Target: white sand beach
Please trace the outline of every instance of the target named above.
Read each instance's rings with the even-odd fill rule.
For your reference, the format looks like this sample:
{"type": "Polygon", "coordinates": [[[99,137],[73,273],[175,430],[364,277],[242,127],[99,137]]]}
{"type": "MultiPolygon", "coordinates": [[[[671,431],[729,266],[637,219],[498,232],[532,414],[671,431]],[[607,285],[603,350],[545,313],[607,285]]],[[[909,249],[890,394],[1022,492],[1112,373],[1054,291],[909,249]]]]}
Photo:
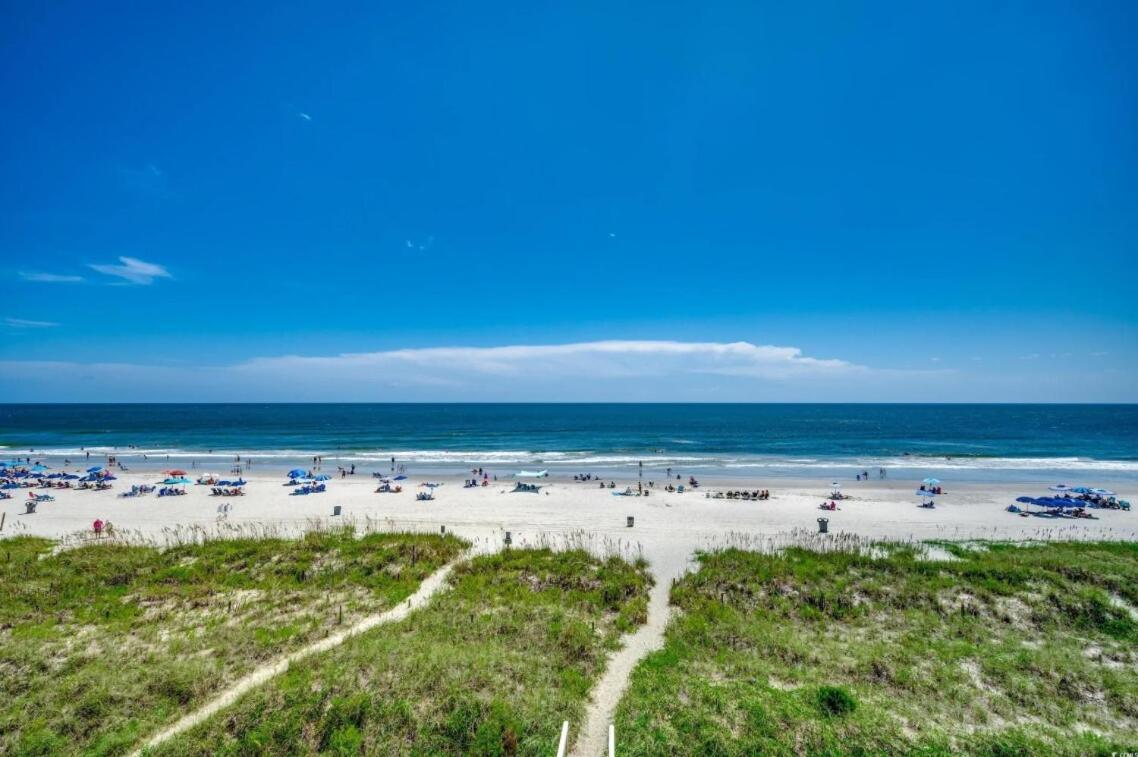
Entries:
{"type": "MultiPolygon", "coordinates": [[[[618,496],[594,482],[573,482],[570,477],[541,478],[539,493],[513,493],[513,480],[496,481],[485,487],[464,488],[461,478],[430,479],[441,482],[432,501],[416,501],[417,476],[404,481],[403,493],[375,493],[376,481],[365,473],[329,481],[326,493],[292,497],[282,472],[248,474],[244,497],[211,497],[209,486],[189,485],[183,497],[119,497],[133,485],[158,481],[153,471],[121,474],[114,489],[103,491],[50,490],[56,501],[40,504],[35,514],[26,514],[24,504],[29,490],[9,490],[13,497],[0,503],[5,523],[1,536],[25,534],[57,538],[89,531],[95,518],[112,522],[116,530],[159,539],[177,527],[268,526],[285,533],[297,533],[317,523],[353,522],[362,527],[438,532],[442,527],[488,549],[498,548],[508,530],[515,546],[578,540],[587,547],[645,554],[660,580],[682,573],[695,551],[724,546],[758,547],[774,545],[818,531],[817,518],[826,517],[832,540],[848,535],[881,540],[974,539],[1138,539],[1138,513],[1110,510],[1091,510],[1096,519],[1021,517],[1004,510],[1019,495],[1043,496],[1047,485],[943,483],[946,491],[933,510],[919,508],[913,481],[845,482],[838,511],[824,512],[817,507],[830,493],[828,482],[803,480],[755,481],[746,487],[770,489],[770,500],[750,501],[708,498],[709,493],[743,487],[736,481],[673,494],[654,488],[648,497],[618,496]],[[341,516],[331,516],[335,505],[341,506],[341,516]]],[[[636,481],[618,480],[617,492],[636,481]]],[[[1123,490],[1118,495],[1127,500],[1135,493],[1123,490]]]]}

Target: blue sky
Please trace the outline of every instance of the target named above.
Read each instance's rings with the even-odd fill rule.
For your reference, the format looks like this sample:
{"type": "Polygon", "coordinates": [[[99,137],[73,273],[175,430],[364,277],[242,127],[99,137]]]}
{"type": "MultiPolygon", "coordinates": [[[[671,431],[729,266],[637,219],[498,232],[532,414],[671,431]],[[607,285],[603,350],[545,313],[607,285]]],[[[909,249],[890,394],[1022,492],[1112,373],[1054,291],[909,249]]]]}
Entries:
{"type": "Polygon", "coordinates": [[[1138,4],[1032,2],[631,4],[7,3],[0,12],[0,281],[0,392],[9,400],[533,400],[1138,401],[1135,275],[1138,271],[1138,4]]]}

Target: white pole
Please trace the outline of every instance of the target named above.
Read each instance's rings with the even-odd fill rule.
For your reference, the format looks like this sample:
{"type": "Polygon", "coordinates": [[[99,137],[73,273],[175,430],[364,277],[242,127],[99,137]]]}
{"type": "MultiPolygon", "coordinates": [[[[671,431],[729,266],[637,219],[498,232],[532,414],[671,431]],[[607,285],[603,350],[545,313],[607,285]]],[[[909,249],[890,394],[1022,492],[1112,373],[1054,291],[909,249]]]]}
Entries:
{"type": "Polygon", "coordinates": [[[615,757],[615,724],[610,724],[608,732],[608,757],[615,757]]]}
{"type": "Polygon", "coordinates": [[[567,742],[569,724],[568,721],[563,721],[557,753],[557,757],[565,757],[567,742]]]}

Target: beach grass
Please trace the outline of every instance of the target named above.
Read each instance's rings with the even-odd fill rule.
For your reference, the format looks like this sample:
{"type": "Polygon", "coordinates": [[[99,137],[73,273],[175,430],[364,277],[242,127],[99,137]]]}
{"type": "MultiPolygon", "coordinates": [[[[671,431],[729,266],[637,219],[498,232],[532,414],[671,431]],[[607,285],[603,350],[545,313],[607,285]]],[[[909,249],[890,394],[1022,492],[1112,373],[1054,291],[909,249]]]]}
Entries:
{"type": "Polygon", "coordinates": [[[233,538],[204,540],[163,549],[127,544],[96,544],[53,552],[54,542],[25,536],[0,542],[0,753],[18,755],[75,753],[116,754],[127,752],[159,727],[172,722],[251,669],[343,628],[358,618],[390,608],[414,592],[424,578],[463,552],[467,543],[453,537],[402,533],[357,535],[350,527],[310,533],[298,539],[233,538]]]}
{"type": "Polygon", "coordinates": [[[670,593],[674,611],[663,648],[640,662],[616,714],[618,753],[628,755],[864,754],[868,753],[1105,754],[1138,749],[1138,545],[1132,543],[974,544],[935,544],[944,559],[928,560],[929,550],[898,545],[823,554],[793,547],[773,554],[729,549],[701,555],[699,570],[677,581],[670,593]]]}
{"type": "Polygon", "coordinates": [[[645,621],[650,577],[643,559],[632,563],[615,556],[600,560],[581,550],[515,549],[477,558],[458,566],[449,578],[449,587],[404,621],[353,637],[340,647],[292,666],[287,673],[239,700],[233,707],[153,750],[163,755],[264,754],[516,754],[551,755],[555,750],[563,719],[580,725],[591,688],[601,674],[607,654],[619,646],[619,638],[645,621]]]}

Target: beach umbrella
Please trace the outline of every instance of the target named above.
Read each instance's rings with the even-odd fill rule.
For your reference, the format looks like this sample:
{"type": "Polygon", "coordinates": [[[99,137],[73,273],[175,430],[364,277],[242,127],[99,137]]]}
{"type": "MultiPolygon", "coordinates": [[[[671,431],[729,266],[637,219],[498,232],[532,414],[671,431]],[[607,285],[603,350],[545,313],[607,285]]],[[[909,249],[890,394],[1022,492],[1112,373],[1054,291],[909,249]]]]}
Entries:
{"type": "Polygon", "coordinates": [[[165,485],[178,485],[191,483],[191,481],[184,477],[172,477],[168,478],[162,482],[165,485]]]}
{"type": "Polygon", "coordinates": [[[830,485],[832,489],[837,490],[841,489],[841,484],[838,482],[834,481],[830,485]]]}
{"type": "Polygon", "coordinates": [[[94,466],[87,469],[86,472],[90,473],[94,473],[103,470],[102,466],[94,466]]]}
{"type": "Polygon", "coordinates": [[[306,470],[297,468],[292,470],[288,472],[288,477],[292,478],[296,478],[306,476],[307,472],[306,470]]]}
{"type": "Polygon", "coordinates": [[[926,485],[938,485],[940,482],[940,480],[935,478],[926,478],[921,482],[926,485]]]}
{"type": "Polygon", "coordinates": [[[39,463],[33,465],[30,470],[33,472],[42,472],[48,470],[47,467],[39,463]]]}
{"type": "Polygon", "coordinates": [[[1022,496],[1015,499],[1016,503],[1029,504],[1034,504],[1036,500],[1034,498],[1027,496],[1022,496]]]}
{"type": "Polygon", "coordinates": [[[328,474],[320,474],[316,476],[315,475],[314,480],[319,481],[327,481],[333,477],[328,474]]]}
{"type": "Polygon", "coordinates": [[[1049,489],[1051,491],[1058,492],[1062,493],[1071,491],[1071,487],[1063,484],[1057,484],[1059,485],[1050,486],[1049,489]]]}
{"type": "Polygon", "coordinates": [[[179,469],[171,469],[164,472],[171,476],[186,476],[186,471],[179,469]]]}
{"type": "Polygon", "coordinates": [[[404,475],[398,475],[391,480],[395,481],[399,481],[406,480],[408,476],[404,475]]]}
{"type": "Polygon", "coordinates": [[[1080,486],[1069,489],[1072,493],[1083,494],[1088,494],[1093,491],[1089,488],[1084,486],[1080,486]]]}
{"type": "Polygon", "coordinates": [[[1100,496],[1115,496],[1115,492],[1100,488],[1092,488],[1089,493],[1100,496]]]}

